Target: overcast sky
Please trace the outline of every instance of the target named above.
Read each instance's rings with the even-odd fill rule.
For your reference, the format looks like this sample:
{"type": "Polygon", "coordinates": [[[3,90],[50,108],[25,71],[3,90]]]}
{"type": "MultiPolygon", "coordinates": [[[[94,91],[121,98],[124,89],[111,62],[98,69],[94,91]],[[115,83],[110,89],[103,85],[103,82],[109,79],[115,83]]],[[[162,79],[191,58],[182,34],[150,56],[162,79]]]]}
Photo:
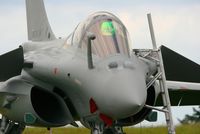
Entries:
{"type": "MultiPolygon", "coordinates": [[[[146,16],[147,13],[151,12],[154,26],[157,43],[159,45],[163,44],[189,58],[198,63],[200,63],[200,52],[199,54],[200,46],[200,0],[150,0],[128,0],[80,0],[45,0],[45,3],[50,23],[54,32],[57,37],[64,37],[71,33],[79,22],[84,20],[89,15],[97,11],[108,11],[114,14],[120,18],[127,28],[130,34],[132,42],[131,46],[134,48],[151,48],[151,43],[146,16]]],[[[23,42],[27,41],[27,36],[25,6],[25,0],[0,0],[0,54],[4,53],[19,46],[23,42]]],[[[176,116],[174,117],[177,118],[179,114],[181,119],[185,113],[191,113],[191,108],[180,108],[180,110],[175,109],[176,116]]]]}

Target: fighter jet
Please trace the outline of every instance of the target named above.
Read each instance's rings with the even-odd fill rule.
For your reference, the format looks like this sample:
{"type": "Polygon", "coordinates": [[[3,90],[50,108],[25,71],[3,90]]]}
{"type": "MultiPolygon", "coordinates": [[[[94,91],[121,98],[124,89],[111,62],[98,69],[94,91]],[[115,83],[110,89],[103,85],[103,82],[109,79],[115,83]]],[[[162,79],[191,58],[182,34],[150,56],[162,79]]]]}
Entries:
{"type": "Polygon", "coordinates": [[[175,134],[173,122],[171,114],[171,106],[196,105],[200,105],[199,96],[200,98],[200,66],[186,58],[164,46],[157,48],[153,32],[153,28],[150,15],[148,15],[151,34],[153,45],[153,49],[137,49],[131,50],[128,31],[122,22],[113,14],[106,12],[98,12],[91,15],[84,21],[79,24],[68,38],[56,38],[49,24],[44,6],[43,0],[26,0],[28,37],[28,42],[23,43],[16,49],[0,56],[0,112],[2,116],[0,123],[0,134],[21,134],[26,126],[36,126],[49,128],[66,126],[70,124],[74,126],[78,127],[76,121],[80,121],[82,125],[90,129],[92,134],[124,134],[122,127],[134,125],[143,121],[143,120],[156,121],[157,115],[155,111],[165,112],[168,129],[169,134],[175,134]],[[164,106],[160,109],[156,106],[164,106]]]}

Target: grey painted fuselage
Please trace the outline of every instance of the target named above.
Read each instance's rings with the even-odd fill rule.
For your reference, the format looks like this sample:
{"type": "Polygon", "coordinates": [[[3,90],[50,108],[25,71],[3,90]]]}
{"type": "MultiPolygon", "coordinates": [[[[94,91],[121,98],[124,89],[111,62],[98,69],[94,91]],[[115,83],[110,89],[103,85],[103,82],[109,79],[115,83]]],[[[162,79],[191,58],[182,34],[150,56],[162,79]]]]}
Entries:
{"type": "Polygon", "coordinates": [[[61,89],[70,99],[74,105],[79,115],[79,117],[84,118],[84,117],[93,116],[90,112],[90,108],[89,101],[92,97],[94,99],[97,105],[100,112],[105,114],[114,119],[118,119],[127,117],[136,113],[142,108],[146,100],[146,72],[149,71],[145,63],[138,59],[135,55],[131,55],[131,57],[128,57],[118,54],[102,59],[94,56],[94,69],[88,69],[87,60],[87,53],[79,48],[70,44],[66,44],[65,40],[62,39],[51,42],[29,43],[25,43],[23,46],[25,54],[25,61],[33,62],[33,68],[23,70],[22,77],[31,81],[30,77],[26,77],[27,74],[29,74],[33,77],[45,83],[49,83],[52,87],[61,89]],[[112,63],[117,63],[117,67],[111,68],[108,65],[112,63]]]}

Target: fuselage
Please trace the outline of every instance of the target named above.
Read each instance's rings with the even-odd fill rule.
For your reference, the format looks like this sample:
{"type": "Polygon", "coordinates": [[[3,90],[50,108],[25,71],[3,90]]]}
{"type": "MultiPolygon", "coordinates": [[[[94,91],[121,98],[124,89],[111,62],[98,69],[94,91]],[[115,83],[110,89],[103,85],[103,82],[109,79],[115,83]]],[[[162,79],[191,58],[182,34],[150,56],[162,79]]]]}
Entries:
{"type": "Polygon", "coordinates": [[[115,16],[106,12],[102,12],[92,15],[86,20],[79,24],[72,34],[71,38],[54,40],[55,41],[43,42],[30,42],[23,45],[25,56],[25,62],[33,62],[33,68],[24,69],[24,78],[31,78],[25,76],[28,74],[33,77],[46,83],[50,84],[52,92],[55,92],[60,95],[63,99],[67,98],[74,110],[70,112],[75,115],[85,122],[91,122],[95,120],[99,121],[102,120],[106,124],[110,124],[109,122],[120,119],[126,118],[139,112],[144,106],[147,97],[146,80],[149,73],[150,72],[149,67],[143,60],[139,59],[136,55],[131,53],[129,48],[130,44],[127,30],[121,21],[115,16]]]}
{"type": "Polygon", "coordinates": [[[75,108],[77,113],[80,118],[95,117],[99,115],[96,113],[101,113],[113,119],[121,119],[130,116],[139,112],[144,105],[146,98],[146,68],[145,64],[134,55],[132,55],[129,57],[122,55],[118,54],[107,57],[102,59],[94,55],[94,68],[89,70],[87,63],[87,53],[79,48],[75,46],[66,43],[66,41],[62,39],[51,42],[36,43],[32,42],[26,43],[23,45],[25,58],[25,61],[33,62],[33,68],[29,69],[24,69],[24,78],[27,79],[26,75],[29,74],[33,77],[44,82],[44,83],[48,83],[52,86],[63,91],[67,97],[69,97],[75,108]],[[90,109],[91,109],[90,101],[92,98],[95,102],[97,107],[98,107],[97,112],[91,113],[90,109]]]}
{"type": "Polygon", "coordinates": [[[13,120],[30,125],[45,126],[63,126],[78,120],[84,123],[96,122],[103,123],[107,125],[112,125],[112,122],[130,117],[135,115],[143,109],[147,99],[147,89],[146,85],[150,76],[155,72],[154,68],[149,61],[145,60],[131,52],[129,39],[127,30],[120,20],[115,16],[106,12],[101,12],[90,16],[86,21],[80,23],[69,38],[61,39],[56,39],[48,41],[33,42],[27,42],[22,45],[24,62],[22,68],[21,75],[12,78],[6,81],[1,90],[4,99],[0,103],[4,106],[0,110],[4,115],[8,116],[13,120]],[[15,116],[16,111],[21,116],[15,116]],[[12,103],[12,110],[9,109],[12,103]],[[33,119],[30,121],[25,119],[29,119],[33,119]],[[14,90],[11,88],[17,88],[14,90]]]}

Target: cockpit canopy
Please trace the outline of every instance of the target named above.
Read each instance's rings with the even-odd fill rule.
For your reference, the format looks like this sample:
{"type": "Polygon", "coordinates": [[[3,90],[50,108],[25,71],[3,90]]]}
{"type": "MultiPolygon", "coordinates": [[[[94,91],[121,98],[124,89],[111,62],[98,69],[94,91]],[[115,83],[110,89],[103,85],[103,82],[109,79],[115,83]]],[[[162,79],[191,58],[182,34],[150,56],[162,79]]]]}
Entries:
{"type": "Polygon", "coordinates": [[[128,56],[130,55],[129,40],[128,33],[125,27],[121,21],[115,16],[109,13],[105,12],[99,12],[90,16],[83,22],[79,24],[77,28],[76,28],[72,37],[72,45],[76,45],[83,50],[87,50],[87,46],[88,42],[87,37],[89,33],[95,35],[96,39],[92,41],[92,53],[98,56],[103,58],[112,55],[120,54],[128,56]]]}

